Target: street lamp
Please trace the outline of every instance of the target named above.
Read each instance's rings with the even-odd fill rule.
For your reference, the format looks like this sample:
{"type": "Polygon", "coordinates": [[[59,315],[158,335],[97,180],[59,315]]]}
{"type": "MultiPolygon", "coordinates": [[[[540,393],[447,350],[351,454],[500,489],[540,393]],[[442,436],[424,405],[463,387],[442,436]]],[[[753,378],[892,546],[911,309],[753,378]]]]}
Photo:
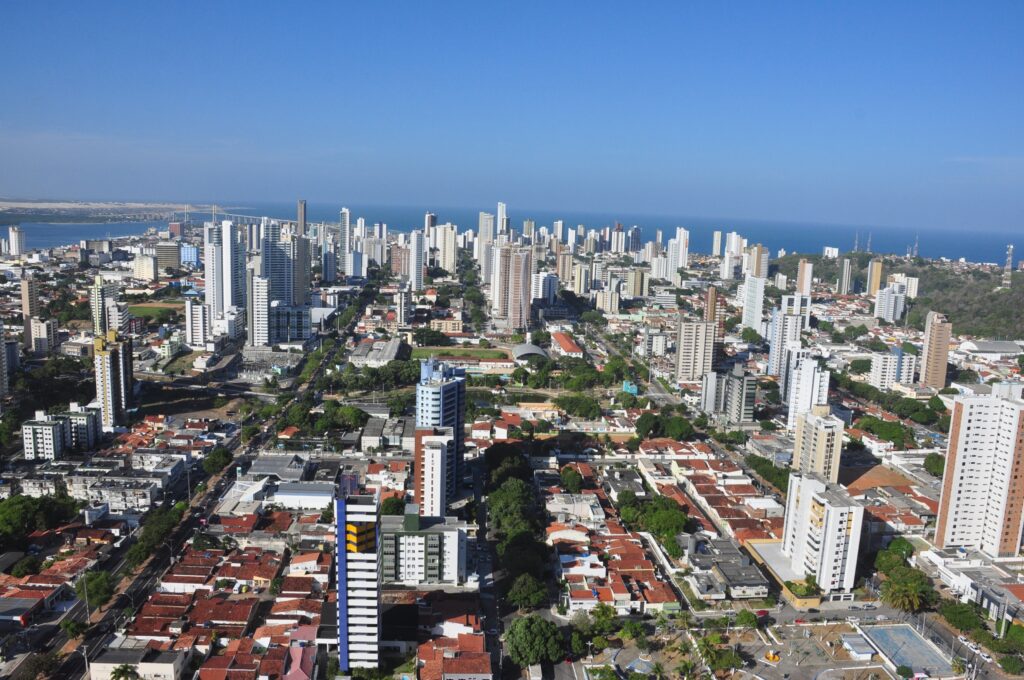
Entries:
{"type": "Polygon", "coordinates": [[[82,644],[74,651],[82,653],[85,665],[86,676],[91,677],[90,666],[88,656],[88,652],[87,645],[82,644]]]}

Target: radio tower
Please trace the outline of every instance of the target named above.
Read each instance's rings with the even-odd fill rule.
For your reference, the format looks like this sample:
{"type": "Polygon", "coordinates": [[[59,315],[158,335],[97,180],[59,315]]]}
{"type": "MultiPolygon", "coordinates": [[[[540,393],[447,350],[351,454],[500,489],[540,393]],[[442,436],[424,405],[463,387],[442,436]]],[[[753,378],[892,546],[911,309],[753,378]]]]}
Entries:
{"type": "Polygon", "coordinates": [[[859,231],[855,232],[855,239],[853,247],[853,252],[858,252],[859,250],[859,231]]]}
{"type": "Polygon", "coordinates": [[[1014,246],[1011,244],[1007,246],[1007,252],[1006,261],[1002,278],[1002,287],[1006,288],[1010,288],[1012,284],[1012,278],[1013,258],[1014,246]]]}
{"type": "Polygon", "coordinates": [[[913,257],[919,257],[919,234],[915,235],[915,240],[913,250],[913,257]]]}

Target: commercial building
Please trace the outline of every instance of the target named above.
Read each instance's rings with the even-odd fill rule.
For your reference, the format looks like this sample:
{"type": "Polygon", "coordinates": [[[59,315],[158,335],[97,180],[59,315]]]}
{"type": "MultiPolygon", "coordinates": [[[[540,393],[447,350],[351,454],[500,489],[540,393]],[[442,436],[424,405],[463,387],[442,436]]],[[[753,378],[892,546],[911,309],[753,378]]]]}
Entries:
{"type": "Polygon", "coordinates": [[[680,315],[678,333],[677,346],[676,381],[692,381],[699,380],[712,369],[717,331],[717,323],[713,321],[686,321],[680,315]]]}
{"type": "Polygon", "coordinates": [[[926,317],[923,347],[920,369],[919,385],[939,390],[945,386],[948,360],[949,345],[952,333],[951,325],[944,315],[931,310],[926,317]]]}
{"type": "Polygon", "coordinates": [[[959,396],[954,400],[935,538],[938,548],[956,547],[979,550],[990,557],[1016,557],[1021,549],[1022,520],[1024,516],[1024,477],[1021,469],[1024,464],[1024,403],[1021,384],[993,384],[991,394],[959,396]]]}
{"type": "Polygon", "coordinates": [[[159,274],[164,274],[168,269],[173,270],[179,269],[181,265],[180,250],[180,243],[175,241],[164,241],[156,244],[155,248],[155,252],[159,274]]]}
{"type": "Polygon", "coordinates": [[[808,576],[814,576],[822,593],[832,599],[842,599],[853,590],[863,522],[864,506],[856,501],[841,487],[829,484],[818,475],[791,474],[788,485],[782,554],[789,559],[791,572],[800,580],[808,576]]]}
{"type": "Polygon", "coordinates": [[[816,406],[810,411],[797,415],[795,427],[795,442],[792,461],[792,468],[802,474],[817,474],[830,483],[837,484],[840,464],[844,427],[843,421],[829,414],[828,406],[816,406]]]}
{"type": "Polygon", "coordinates": [[[379,530],[378,501],[374,495],[351,495],[335,501],[335,512],[337,539],[337,555],[338,649],[339,665],[342,670],[357,668],[377,668],[379,661],[380,633],[380,581],[381,547],[378,540],[379,530]]]}

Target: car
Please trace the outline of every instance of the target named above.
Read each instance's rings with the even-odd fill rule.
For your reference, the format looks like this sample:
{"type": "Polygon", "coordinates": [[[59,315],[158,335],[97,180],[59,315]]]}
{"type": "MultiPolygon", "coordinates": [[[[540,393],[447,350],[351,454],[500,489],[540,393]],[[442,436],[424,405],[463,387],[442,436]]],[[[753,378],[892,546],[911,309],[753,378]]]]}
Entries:
{"type": "Polygon", "coordinates": [[[989,663],[993,661],[993,657],[987,653],[983,651],[979,653],[979,655],[986,663],[989,663]]]}
{"type": "Polygon", "coordinates": [[[963,635],[958,635],[957,640],[958,638],[958,641],[964,644],[969,644],[970,640],[963,635]]]}
{"type": "Polygon", "coordinates": [[[767,610],[761,609],[763,610],[758,610],[755,612],[756,616],[760,617],[764,617],[768,615],[769,614],[768,610],[767,610]]]}
{"type": "Polygon", "coordinates": [[[868,604],[863,606],[864,611],[865,610],[876,610],[877,606],[872,604],[868,604]]]}
{"type": "Polygon", "coordinates": [[[497,637],[499,635],[499,631],[495,628],[493,628],[486,631],[489,635],[497,637]]]}
{"type": "Polygon", "coordinates": [[[794,624],[800,625],[805,624],[808,622],[804,619],[799,618],[794,620],[794,624]]]}

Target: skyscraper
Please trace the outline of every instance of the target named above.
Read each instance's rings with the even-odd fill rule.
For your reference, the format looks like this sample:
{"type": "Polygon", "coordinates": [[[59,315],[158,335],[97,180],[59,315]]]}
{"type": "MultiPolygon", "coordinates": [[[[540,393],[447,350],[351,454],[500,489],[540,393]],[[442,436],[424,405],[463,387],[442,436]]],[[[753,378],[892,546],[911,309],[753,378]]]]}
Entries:
{"type": "Polygon", "coordinates": [[[483,282],[489,282],[491,277],[491,252],[494,239],[494,215],[484,212],[480,212],[479,217],[477,234],[475,239],[476,255],[477,262],[480,268],[480,280],[483,282]]]}
{"type": "Polygon", "coordinates": [[[872,259],[869,263],[867,278],[866,294],[873,297],[877,292],[881,286],[882,281],[883,267],[882,261],[878,259],[872,259]]]}
{"type": "Polygon", "coordinates": [[[719,230],[714,230],[713,233],[713,239],[711,255],[716,257],[720,255],[721,251],[722,241],[722,232],[719,230]]]}
{"type": "Polygon", "coordinates": [[[417,427],[415,432],[414,459],[414,486],[415,498],[422,516],[441,517],[445,516],[449,500],[454,498],[459,479],[455,476],[458,467],[456,442],[453,427],[417,427]]]}
{"type": "Polygon", "coordinates": [[[307,222],[306,209],[306,201],[300,199],[297,203],[297,234],[304,236],[306,233],[307,222]]]}
{"type": "Polygon", "coordinates": [[[531,315],[531,297],[532,253],[530,248],[514,248],[511,253],[509,259],[509,274],[507,290],[508,301],[507,306],[507,327],[512,330],[524,330],[529,327],[531,315]]]}
{"type": "Polygon", "coordinates": [[[788,406],[787,429],[792,430],[796,425],[798,416],[811,411],[815,406],[827,404],[830,371],[822,366],[815,358],[802,354],[792,362],[786,386],[785,398],[788,406]]]}
{"type": "Polygon", "coordinates": [[[380,633],[380,584],[381,548],[378,538],[379,533],[378,498],[373,495],[347,495],[335,501],[336,540],[337,550],[336,562],[338,621],[338,655],[340,669],[347,671],[354,668],[377,668],[379,663],[380,633]]]}
{"type": "MultiPolygon", "coordinates": [[[[464,424],[465,418],[466,381],[464,369],[457,369],[432,359],[421,361],[420,380],[416,389],[416,424],[418,428],[451,428],[456,442],[456,456],[453,474],[453,479],[461,479],[465,432],[464,424]]],[[[454,493],[454,486],[449,492],[454,493]]]]}
{"type": "Polygon", "coordinates": [[[717,331],[717,323],[713,321],[686,321],[680,316],[678,331],[676,372],[676,381],[694,381],[699,380],[712,369],[717,331]]]}
{"type": "Polygon", "coordinates": [[[23,321],[23,345],[30,350],[33,346],[31,334],[31,318],[39,316],[41,308],[39,296],[39,283],[33,278],[23,276],[20,281],[21,305],[21,309],[23,321]]]}
{"type": "Polygon", "coordinates": [[[944,315],[931,310],[926,316],[926,320],[922,355],[921,359],[919,385],[939,390],[945,386],[948,360],[949,345],[951,337],[951,325],[944,315]]]}
{"type": "Polygon", "coordinates": [[[816,473],[827,481],[834,484],[838,482],[844,426],[843,420],[829,414],[828,406],[814,406],[811,411],[800,414],[797,418],[794,440],[795,444],[791,466],[793,470],[803,474],[816,473]]]}
{"type": "Polygon", "coordinates": [[[874,316],[888,323],[895,323],[903,316],[906,300],[906,286],[897,282],[879,289],[876,293],[873,312],[874,316]]]}
{"type": "Polygon", "coordinates": [[[508,234],[510,230],[510,222],[507,213],[507,207],[505,203],[499,202],[497,205],[497,225],[498,233],[503,234],[508,234]]]}
{"type": "Polygon", "coordinates": [[[425,245],[423,232],[419,231],[414,231],[410,233],[409,246],[409,277],[410,290],[414,293],[424,290],[425,265],[425,245]]]}
{"type": "Polygon", "coordinates": [[[748,274],[745,278],[744,287],[744,303],[742,315],[742,327],[751,328],[760,334],[763,321],[763,304],[766,279],[761,277],[748,274]]]}
{"type": "Polygon", "coordinates": [[[107,335],[95,338],[94,365],[97,394],[97,400],[100,404],[102,425],[105,430],[110,430],[124,422],[125,414],[133,405],[133,392],[134,386],[133,369],[132,342],[130,338],[119,336],[116,331],[109,331],[107,335]]]}
{"type": "Polygon", "coordinates": [[[513,246],[506,244],[493,248],[493,262],[491,266],[491,276],[489,293],[491,300],[491,312],[493,317],[497,319],[507,319],[508,313],[510,271],[512,262],[513,246]]]}
{"type": "Polygon", "coordinates": [[[1022,523],[1024,516],[1024,478],[1019,474],[1024,461],[1024,405],[1020,384],[993,384],[991,394],[956,396],[953,406],[934,544],[940,548],[957,547],[980,551],[991,557],[1017,557],[1021,549],[1022,523]]]}
{"type": "Polygon", "coordinates": [[[810,296],[813,282],[813,264],[805,259],[800,259],[798,266],[798,270],[796,284],[796,294],[804,296],[810,296]]]}
{"type": "Polygon", "coordinates": [[[842,487],[829,484],[819,476],[791,474],[788,483],[782,552],[790,561],[792,571],[798,574],[813,576],[822,592],[827,595],[837,591],[850,592],[854,587],[864,513],[863,505],[853,499],[842,487]]]}
{"type": "Polygon", "coordinates": [[[105,336],[108,330],[106,304],[115,299],[118,291],[117,284],[105,284],[101,275],[96,275],[94,282],[89,291],[90,308],[92,317],[94,336],[99,337],[105,336]]]}
{"type": "Polygon", "coordinates": [[[27,252],[26,247],[25,232],[18,226],[11,226],[9,229],[9,248],[10,254],[14,257],[19,257],[23,255],[27,252]]]}
{"type": "Polygon", "coordinates": [[[243,308],[245,304],[245,277],[246,255],[243,231],[240,226],[228,220],[224,220],[219,225],[211,222],[204,225],[204,267],[205,303],[210,309],[211,318],[220,316],[233,307],[243,308]]]}
{"type": "Polygon", "coordinates": [[[842,258],[840,265],[839,277],[837,283],[837,294],[842,295],[847,295],[851,293],[851,262],[849,258],[842,258]]]}
{"type": "Polygon", "coordinates": [[[339,226],[338,247],[337,251],[338,257],[338,261],[337,265],[340,272],[347,272],[348,254],[351,252],[353,243],[351,227],[351,214],[348,208],[343,207],[340,211],[339,216],[339,226]]]}

